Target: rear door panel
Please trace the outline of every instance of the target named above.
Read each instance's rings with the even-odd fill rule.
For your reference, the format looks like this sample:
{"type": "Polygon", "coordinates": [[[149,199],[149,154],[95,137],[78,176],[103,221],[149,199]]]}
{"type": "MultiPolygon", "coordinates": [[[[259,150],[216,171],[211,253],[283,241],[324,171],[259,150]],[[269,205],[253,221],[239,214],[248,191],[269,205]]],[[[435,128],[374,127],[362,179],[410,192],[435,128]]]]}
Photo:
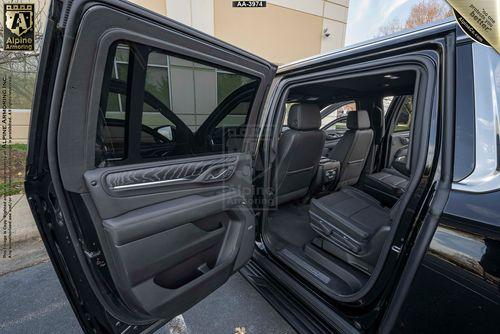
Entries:
{"type": "Polygon", "coordinates": [[[89,212],[94,211],[93,223],[100,236],[105,256],[110,263],[109,267],[123,297],[133,303],[135,299],[148,313],[161,317],[174,317],[176,313],[170,313],[173,305],[190,305],[208,292],[223,283],[229,275],[247,261],[251,255],[255,230],[253,213],[249,206],[251,193],[243,192],[251,188],[252,174],[251,158],[246,154],[230,154],[220,156],[174,160],[176,161],[93,169],[83,175],[91,194],[86,201],[89,212]],[[194,286],[204,293],[191,295],[194,286]]]}
{"type": "MultiPolygon", "coordinates": [[[[257,57],[253,59],[248,55],[239,55],[244,51],[228,49],[221,46],[211,45],[206,41],[168,27],[175,23],[165,18],[163,24],[146,20],[131,13],[126,13],[107,6],[96,5],[89,8],[83,15],[72,52],[79,57],[73,57],[69,66],[68,77],[60,80],[65,80],[66,91],[61,105],[60,121],[58,141],[59,149],[59,164],[62,171],[61,175],[67,188],[74,191],[82,191],[84,184],[80,176],[88,169],[95,167],[95,162],[91,157],[95,155],[95,142],[98,114],[87,111],[99,109],[107,55],[113,44],[120,41],[127,41],[153,47],[171,54],[206,62],[254,76],[261,81],[256,94],[250,115],[249,124],[255,124],[265,92],[276,68],[257,57]],[[71,142],[66,138],[79,138],[71,142]],[[88,124],[84,127],[80,126],[79,122],[88,124]],[[78,136],[74,135],[78,130],[78,136]]],[[[249,126],[248,138],[252,138],[255,127],[249,126]]]]}
{"type": "MultiPolygon", "coordinates": [[[[253,168],[253,153],[262,102],[277,67],[257,57],[203,34],[126,2],[114,1],[91,2],[82,0],[53,5],[45,39],[44,52],[50,52],[50,59],[42,58],[37,89],[31,127],[26,190],[34,216],[54,265],[82,327],[87,332],[139,332],[158,320],[168,320],[186,310],[220,286],[251,257],[254,245],[255,217],[251,207],[253,168]],[[139,43],[143,46],[185,59],[253,78],[257,83],[246,121],[241,148],[220,153],[194,149],[191,154],[140,159],[141,154],[136,152],[136,160],[124,160],[115,164],[102,164],[96,161],[96,137],[103,92],[106,87],[107,59],[113,46],[122,42],[139,43]]],[[[128,88],[127,113],[124,124],[136,128],[132,118],[142,122],[134,108],[143,108],[139,75],[128,88]]],[[[146,68],[147,62],[139,52],[136,65],[146,68]]],[[[141,143],[126,145],[140,148],[141,143]]]]}

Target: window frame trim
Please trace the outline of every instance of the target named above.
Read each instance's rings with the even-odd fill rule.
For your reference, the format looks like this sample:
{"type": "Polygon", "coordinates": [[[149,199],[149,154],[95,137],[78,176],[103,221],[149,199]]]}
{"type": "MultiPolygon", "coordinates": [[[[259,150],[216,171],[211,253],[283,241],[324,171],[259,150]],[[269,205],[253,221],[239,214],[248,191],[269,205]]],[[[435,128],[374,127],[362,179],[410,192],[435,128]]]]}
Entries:
{"type": "MultiPolygon", "coordinates": [[[[126,89],[124,144],[124,157],[113,161],[113,166],[117,165],[121,166],[154,161],[165,161],[186,158],[186,155],[173,156],[163,159],[154,159],[146,158],[141,155],[141,142],[143,107],[145,93],[151,94],[146,91],[146,81],[150,55],[155,52],[167,56],[167,62],[170,63],[170,57],[175,57],[185,61],[189,61],[213,68],[216,75],[215,86],[217,90],[218,85],[217,74],[224,73],[242,76],[253,80],[254,86],[248,112],[245,118],[245,130],[249,124],[250,118],[261,83],[262,77],[236,70],[230,71],[220,67],[225,67],[220,65],[178,54],[172,51],[129,40],[115,40],[109,48],[106,57],[106,63],[109,61],[109,57],[113,56],[109,72],[105,70],[101,92],[101,98],[111,92],[110,88],[113,77],[111,73],[117,62],[128,66],[126,89]],[[126,44],[129,49],[128,62],[121,61],[115,62],[115,56],[120,44],[126,44]],[[142,61],[136,61],[138,54],[142,61]]],[[[214,118],[216,111],[221,109],[222,103],[240,89],[249,84],[245,84],[232,92],[219,103],[216,89],[216,106],[207,119],[193,132],[168,106],[164,106],[190,131],[190,143],[197,143],[198,134],[201,127],[214,118]]],[[[208,152],[189,154],[193,157],[217,154],[224,154],[228,152],[208,152]]],[[[170,66],[164,65],[160,67],[167,69],[169,81],[170,79],[170,66]]],[[[97,168],[110,167],[106,163],[102,166],[98,166],[95,159],[94,163],[97,168]]],[[[172,89],[169,89],[170,104],[172,100],[172,89]]],[[[245,152],[245,147],[242,142],[241,152],[245,152]]],[[[221,120],[228,115],[230,111],[222,115],[221,120]]],[[[235,101],[230,101],[231,106],[235,101]]],[[[168,118],[161,113],[163,117],[168,118]]]]}
{"type": "MultiPolygon", "coordinates": [[[[413,99],[413,95],[410,95],[406,94],[408,95],[403,95],[395,96],[395,98],[399,98],[399,103],[395,107],[399,108],[395,111],[391,111],[396,114],[394,114],[394,120],[392,125],[391,123],[391,134],[394,133],[411,132],[411,130],[413,122],[413,109],[409,116],[409,120],[408,129],[406,130],[402,130],[398,131],[396,130],[398,123],[400,115],[401,116],[405,102],[408,97],[412,97],[413,99]]],[[[412,101],[412,110],[414,106],[414,101],[412,101]]],[[[389,114],[389,109],[388,112],[389,114]]]]}
{"type": "MultiPolygon", "coordinates": [[[[472,66],[473,66],[475,121],[475,158],[474,169],[468,176],[461,180],[452,183],[452,189],[465,192],[474,193],[484,193],[500,190],[500,145],[498,139],[500,136],[500,112],[497,104],[498,98],[496,88],[492,73],[494,69],[489,61],[491,53],[496,51],[477,43],[472,43],[472,66]]],[[[498,53],[493,55],[498,57],[498,53]]]]}

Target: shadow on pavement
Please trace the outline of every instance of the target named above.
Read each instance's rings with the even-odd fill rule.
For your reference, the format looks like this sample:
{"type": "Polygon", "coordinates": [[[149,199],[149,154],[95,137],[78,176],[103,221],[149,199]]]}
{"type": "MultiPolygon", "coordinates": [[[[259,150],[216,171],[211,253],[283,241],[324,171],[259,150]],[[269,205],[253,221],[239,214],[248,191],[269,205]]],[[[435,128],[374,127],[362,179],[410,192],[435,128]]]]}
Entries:
{"type": "MultiPolygon", "coordinates": [[[[15,333],[61,333],[68,334],[82,332],[66,298],[51,264],[47,262],[0,276],[0,333],[6,334],[15,333]]],[[[238,274],[232,277],[227,283],[191,309],[183,314],[188,333],[192,334],[203,333],[235,333],[235,328],[244,326],[246,334],[257,333],[295,333],[292,329],[262,297],[245,281],[243,277],[238,274]]],[[[171,333],[170,328],[163,328],[159,333],[171,333]]]]}

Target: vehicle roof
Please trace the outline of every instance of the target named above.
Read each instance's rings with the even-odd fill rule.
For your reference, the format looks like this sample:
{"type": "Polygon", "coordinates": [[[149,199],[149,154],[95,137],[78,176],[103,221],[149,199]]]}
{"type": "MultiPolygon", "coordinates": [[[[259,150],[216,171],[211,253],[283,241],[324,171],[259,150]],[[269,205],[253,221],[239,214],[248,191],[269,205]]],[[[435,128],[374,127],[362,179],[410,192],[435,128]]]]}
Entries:
{"type": "Polygon", "coordinates": [[[277,74],[281,74],[292,70],[301,67],[313,65],[329,61],[349,55],[365,52],[374,49],[420,38],[447,31],[457,30],[457,37],[471,39],[463,33],[454,19],[447,19],[420,26],[410,30],[406,30],[393,34],[365,41],[326,53],[316,55],[279,66],[278,69],[277,74]]]}

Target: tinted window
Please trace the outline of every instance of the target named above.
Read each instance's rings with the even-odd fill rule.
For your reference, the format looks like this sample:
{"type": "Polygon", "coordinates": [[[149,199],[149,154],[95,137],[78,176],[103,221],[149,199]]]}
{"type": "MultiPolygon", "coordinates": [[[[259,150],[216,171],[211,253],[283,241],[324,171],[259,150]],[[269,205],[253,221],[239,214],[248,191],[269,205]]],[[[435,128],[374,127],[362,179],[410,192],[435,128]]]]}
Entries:
{"type": "Polygon", "coordinates": [[[411,127],[412,112],[413,108],[413,97],[411,96],[406,96],[404,101],[401,107],[396,125],[394,129],[394,132],[402,132],[409,131],[411,127]]]}
{"type": "Polygon", "coordinates": [[[250,106],[250,101],[244,101],[240,103],[233,109],[215,126],[219,128],[224,127],[239,127],[245,124],[248,113],[250,106]]]}
{"type": "Polygon", "coordinates": [[[386,116],[390,106],[391,106],[392,101],[394,100],[394,96],[384,96],[382,100],[382,105],[384,113],[384,116],[386,116]]]}
{"type": "Polygon", "coordinates": [[[294,104],[298,104],[295,102],[286,102],[285,105],[285,111],[283,117],[282,131],[288,129],[288,114],[291,108],[294,104]]]}
{"type": "Polygon", "coordinates": [[[321,128],[327,129],[325,127],[329,125],[338,118],[346,116],[349,111],[353,111],[356,110],[356,104],[355,102],[351,102],[347,103],[346,101],[346,104],[344,104],[337,108],[334,106],[339,104],[334,104],[326,107],[322,109],[321,114],[322,112],[322,117],[321,128]],[[330,110],[332,108],[336,108],[332,110],[330,110]]]}
{"type": "MultiPolygon", "coordinates": [[[[214,140],[225,143],[235,132],[216,130],[223,128],[245,127],[258,84],[256,79],[249,76],[231,72],[218,67],[181,58],[140,45],[123,43],[114,47],[107,62],[107,72],[101,104],[96,143],[96,165],[101,166],[119,163],[129,163],[184,156],[225,152],[225,145],[210,145],[214,140]]],[[[241,146],[235,146],[233,141],[231,151],[241,151],[241,146]]]]}
{"type": "Polygon", "coordinates": [[[327,136],[327,139],[336,139],[342,137],[347,130],[347,116],[342,116],[323,129],[327,136]]]}
{"type": "Polygon", "coordinates": [[[339,105],[338,103],[323,108],[321,112],[323,117],[322,116],[321,128],[327,135],[327,140],[337,139],[343,136],[347,129],[346,121],[348,112],[355,112],[356,108],[356,103],[352,101],[353,102],[346,102],[338,108],[335,107],[339,105]]]}
{"type": "Polygon", "coordinates": [[[107,63],[107,73],[112,72],[105,83],[108,87],[108,93],[103,95],[101,99],[101,106],[99,116],[99,122],[97,131],[96,150],[96,158],[99,157],[99,162],[103,159],[110,161],[118,161],[124,159],[126,155],[125,145],[126,121],[127,98],[126,100],[129,55],[130,51],[127,45],[120,44],[116,47],[114,61],[107,63]]]}

